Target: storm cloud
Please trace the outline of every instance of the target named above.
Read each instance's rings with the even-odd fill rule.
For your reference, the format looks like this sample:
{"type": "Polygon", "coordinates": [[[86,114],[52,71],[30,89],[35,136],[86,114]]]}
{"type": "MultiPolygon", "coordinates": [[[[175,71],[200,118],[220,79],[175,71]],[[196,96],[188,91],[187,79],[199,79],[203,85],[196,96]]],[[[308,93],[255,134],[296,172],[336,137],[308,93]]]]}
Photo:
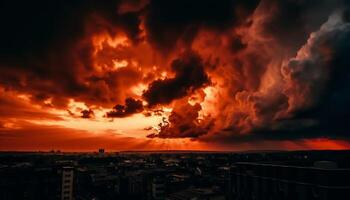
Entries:
{"type": "Polygon", "coordinates": [[[149,106],[160,104],[168,104],[175,100],[186,96],[192,93],[197,89],[202,87],[210,82],[209,78],[204,69],[204,65],[200,57],[196,53],[192,52],[185,52],[182,57],[174,60],[171,64],[171,68],[175,75],[173,78],[167,78],[163,80],[156,80],[150,83],[148,90],[143,93],[144,99],[148,102],[149,106]]]}
{"type": "MultiPolygon", "coordinates": [[[[152,117],[163,118],[160,123],[146,127],[148,138],[189,138],[200,141],[228,143],[270,140],[278,141],[323,138],[350,140],[348,121],[350,117],[350,75],[348,55],[350,51],[350,17],[348,0],[322,0],[317,2],[309,0],[224,0],[220,1],[210,0],[199,1],[179,0],[115,0],[106,2],[97,0],[59,1],[2,1],[0,8],[0,88],[3,93],[0,100],[9,106],[8,119],[22,114],[28,118],[32,113],[33,119],[46,118],[57,118],[43,111],[50,108],[56,112],[69,110],[74,104],[84,105],[73,115],[88,121],[100,117],[95,112],[104,112],[103,118],[131,118],[138,113],[148,119],[152,117]]],[[[1,114],[2,121],[6,121],[6,114],[1,114]]],[[[6,111],[6,106],[0,106],[1,111],[6,111]]]]}

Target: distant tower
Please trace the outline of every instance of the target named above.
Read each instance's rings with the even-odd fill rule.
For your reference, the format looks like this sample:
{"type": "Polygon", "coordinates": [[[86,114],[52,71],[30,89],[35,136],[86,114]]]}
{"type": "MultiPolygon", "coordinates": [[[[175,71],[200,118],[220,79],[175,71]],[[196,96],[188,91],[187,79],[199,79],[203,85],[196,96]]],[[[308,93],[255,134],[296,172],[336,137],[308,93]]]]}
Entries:
{"type": "Polygon", "coordinates": [[[102,148],[101,148],[97,151],[99,152],[99,156],[102,156],[100,157],[104,156],[105,150],[102,148]]]}
{"type": "Polygon", "coordinates": [[[62,187],[61,200],[73,200],[73,194],[74,176],[74,168],[72,167],[63,167],[62,170],[62,187]]]}

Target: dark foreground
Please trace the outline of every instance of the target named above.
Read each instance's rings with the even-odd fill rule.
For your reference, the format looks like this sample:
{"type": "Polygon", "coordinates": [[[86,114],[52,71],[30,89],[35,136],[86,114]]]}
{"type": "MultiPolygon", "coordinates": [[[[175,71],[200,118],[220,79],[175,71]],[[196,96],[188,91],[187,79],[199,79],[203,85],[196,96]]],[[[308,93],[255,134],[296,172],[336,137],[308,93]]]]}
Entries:
{"type": "Polygon", "coordinates": [[[4,152],[0,153],[0,200],[41,200],[107,200],[111,199],[142,200],[257,200],[348,200],[350,192],[350,151],[335,151],[263,152],[228,153],[206,152],[131,152],[105,153],[101,149],[99,153],[62,153],[58,152],[42,153],[24,153],[4,152]]]}

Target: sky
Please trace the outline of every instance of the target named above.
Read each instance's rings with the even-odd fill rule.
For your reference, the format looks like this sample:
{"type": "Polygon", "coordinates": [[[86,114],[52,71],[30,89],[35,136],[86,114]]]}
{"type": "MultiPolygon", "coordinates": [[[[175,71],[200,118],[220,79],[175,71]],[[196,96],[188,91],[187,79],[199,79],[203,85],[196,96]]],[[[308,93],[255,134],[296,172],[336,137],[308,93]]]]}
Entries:
{"type": "Polygon", "coordinates": [[[346,0],[321,0],[316,2],[311,0],[205,0],[199,1],[177,0],[78,0],[74,1],[46,0],[25,1],[9,0],[0,2],[0,151],[45,151],[49,150],[74,151],[95,151],[99,148],[104,148],[108,151],[147,150],[198,150],[221,151],[333,149],[350,149],[350,106],[350,59],[350,3],[346,0]]]}

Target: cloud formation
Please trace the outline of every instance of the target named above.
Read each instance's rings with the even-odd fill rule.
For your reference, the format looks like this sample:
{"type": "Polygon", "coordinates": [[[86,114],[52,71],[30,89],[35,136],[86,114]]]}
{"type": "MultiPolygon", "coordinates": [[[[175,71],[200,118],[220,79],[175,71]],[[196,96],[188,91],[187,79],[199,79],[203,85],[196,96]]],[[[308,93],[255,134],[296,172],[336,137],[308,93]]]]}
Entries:
{"type": "Polygon", "coordinates": [[[149,138],[189,138],[199,141],[227,143],[237,143],[270,140],[274,141],[325,138],[340,140],[349,140],[347,119],[349,118],[350,88],[348,81],[350,77],[348,53],[350,49],[350,4],[345,0],[321,0],[316,3],[310,0],[243,0],[201,1],[175,0],[116,0],[105,2],[94,0],[80,0],[72,2],[50,1],[21,2],[16,0],[3,2],[0,11],[0,20],[2,27],[0,34],[0,85],[1,91],[0,119],[2,128],[19,115],[24,121],[33,119],[70,120],[53,114],[67,110],[75,103],[84,104],[73,112],[71,117],[87,119],[114,118],[132,118],[141,112],[146,120],[156,116],[163,120],[149,125],[145,130],[149,138]],[[104,116],[100,117],[99,112],[103,112],[104,116]]]}
{"type": "Polygon", "coordinates": [[[159,104],[169,104],[174,100],[179,99],[193,93],[197,89],[203,87],[210,82],[209,78],[206,73],[204,69],[204,65],[200,57],[196,53],[192,52],[184,52],[182,57],[174,60],[171,64],[171,69],[176,75],[172,78],[165,78],[164,80],[160,79],[154,81],[149,84],[149,88],[142,94],[143,98],[147,101],[149,106],[153,106],[159,104]]]}
{"type": "Polygon", "coordinates": [[[239,0],[235,1],[229,0],[223,0],[219,3],[211,0],[206,0],[199,2],[194,1],[178,0],[163,1],[161,0],[151,0],[146,8],[145,22],[145,26],[149,34],[147,36],[148,40],[157,48],[161,49],[163,51],[168,52],[172,50],[176,47],[177,43],[191,43],[201,29],[209,29],[221,31],[226,30],[244,23],[246,22],[246,18],[252,13],[258,4],[259,0],[239,0]]]}
{"type": "Polygon", "coordinates": [[[125,105],[121,105],[119,104],[114,107],[113,110],[106,113],[106,117],[113,118],[117,118],[126,117],[139,112],[143,111],[143,108],[142,101],[133,99],[134,98],[127,98],[125,101],[125,105]]]}

